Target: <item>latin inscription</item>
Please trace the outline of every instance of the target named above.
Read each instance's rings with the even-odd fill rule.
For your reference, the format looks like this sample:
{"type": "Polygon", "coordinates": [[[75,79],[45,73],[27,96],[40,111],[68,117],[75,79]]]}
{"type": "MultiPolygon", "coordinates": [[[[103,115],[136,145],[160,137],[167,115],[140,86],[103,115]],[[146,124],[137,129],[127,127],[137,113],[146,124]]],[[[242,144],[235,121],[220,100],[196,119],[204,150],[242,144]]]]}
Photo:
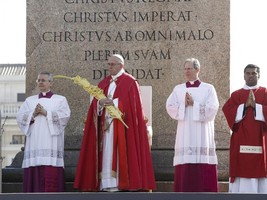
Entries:
{"type": "MultiPolygon", "coordinates": [[[[76,24],[83,28],[78,30],[71,28],[56,30],[48,30],[42,32],[42,40],[46,43],[54,43],[87,44],[88,48],[81,48],[80,61],[87,63],[102,62],[106,62],[109,56],[115,53],[119,53],[127,60],[140,63],[127,71],[138,79],[150,79],[155,80],[162,79],[164,75],[164,66],[161,66],[161,62],[174,59],[173,48],[169,48],[173,42],[176,44],[193,41],[204,42],[209,40],[213,40],[216,35],[210,26],[184,26],[184,24],[191,23],[196,23],[198,20],[198,12],[192,9],[183,9],[182,5],[191,4],[194,0],[60,0],[65,4],[64,13],[58,16],[61,20],[65,27],[75,27],[76,24]],[[163,5],[155,7],[158,9],[141,9],[134,6],[140,6],[155,5],[163,5]],[[120,48],[111,49],[101,48],[101,46],[108,46],[109,42],[113,47],[113,44],[119,44],[120,48]],[[96,5],[101,6],[102,4],[105,9],[93,9],[90,7],[96,5]],[[166,22],[171,25],[167,28],[163,28],[159,24],[163,26],[166,22]],[[162,42],[169,45],[162,47],[156,45],[162,42]],[[165,9],[165,5],[173,5],[169,7],[165,9]],[[125,25],[128,28],[119,28],[125,25]],[[148,64],[140,66],[143,62],[148,64]],[[130,29],[126,24],[131,24],[130,29]],[[77,6],[83,9],[76,9],[77,6]],[[100,45],[100,48],[95,47],[100,45]],[[150,44],[145,46],[144,44],[150,44]]],[[[92,69],[92,79],[99,80],[108,75],[108,69],[92,69]]],[[[185,8],[191,8],[189,5],[185,8]]]]}

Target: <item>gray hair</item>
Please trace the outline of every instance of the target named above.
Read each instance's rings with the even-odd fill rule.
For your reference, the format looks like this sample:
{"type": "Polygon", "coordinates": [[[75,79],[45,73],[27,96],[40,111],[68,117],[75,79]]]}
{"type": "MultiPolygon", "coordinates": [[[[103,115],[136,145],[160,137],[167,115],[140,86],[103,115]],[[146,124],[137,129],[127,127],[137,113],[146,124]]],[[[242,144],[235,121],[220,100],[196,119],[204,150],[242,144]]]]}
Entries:
{"type": "Polygon", "coordinates": [[[200,63],[198,59],[194,58],[189,58],[185,60],[184,64],[185,66],[185,63],[189,62],[193,64],[194,69],[196,69],[200,68],[200,63]]]}
{"type": "Polygon", "coordinates": [[[51,83],[53,80],[53,74],[49,72],[45,71],[43,71],[39,73],[39,75],[42,74],[43,75],[47,75],[48,77],[48,79],[51,83]]]}

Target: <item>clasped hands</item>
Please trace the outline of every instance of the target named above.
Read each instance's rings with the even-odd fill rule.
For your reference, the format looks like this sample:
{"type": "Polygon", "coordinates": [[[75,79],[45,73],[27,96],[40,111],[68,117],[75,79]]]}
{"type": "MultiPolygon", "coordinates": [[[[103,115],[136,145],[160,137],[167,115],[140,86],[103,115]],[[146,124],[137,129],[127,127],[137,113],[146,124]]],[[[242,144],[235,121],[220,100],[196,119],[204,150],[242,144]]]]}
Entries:
{"type": "Polygon", "coordinates": [[[247,100],[245,104],[245,106],[246,108],[250,106],[253,108],[255,108],[256,103],[255,100],[255,96],[252,90],[251,89],[247,100]]]}
{"type": "Polygon", "coordinates": [[[108,98],[104,98],[104,99],[99,100],[99,105],[103,107],[111,105],[114,105],[113,100],[108,98]]]}
{"type": "Polygon", "coordinates": [[[186,91],[185,100],[185,104],[186,108],[188,106],[193,106],[194,102],[192,96],[187,92],[186,91]]]}
{"type": "Polygon", "coordinates": [[[39,115],[40,114],[44,116],[47,116],[47,112],[43,107],[43,106],[38,103],[35,108],[33,115],[33,117],[35,117],[39,115]]]}

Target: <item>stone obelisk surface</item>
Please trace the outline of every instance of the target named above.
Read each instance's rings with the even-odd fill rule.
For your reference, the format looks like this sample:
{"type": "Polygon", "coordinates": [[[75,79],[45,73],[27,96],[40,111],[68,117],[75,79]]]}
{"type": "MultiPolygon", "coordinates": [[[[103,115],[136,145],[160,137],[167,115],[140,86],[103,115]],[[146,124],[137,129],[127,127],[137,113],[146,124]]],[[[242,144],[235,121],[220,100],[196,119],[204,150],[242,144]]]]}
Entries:
{"type": "MultiPolygon", "coordinates": [[[[228,180],[228,158],[229,136],[226,121],[221,110],[223,104],[229,96],[230,84],[229,78],[230,46],[230,0],[27,0],[27,67],[26,92],[28,96],[36,92],[36,77],[39,72],[45,70],[53,73],[72,77],[78,75],[86,79],[96,86],[108,74],[107,67],[107,58],[114,53],[120,53],[125,59],[125,70],[136,78],[141,86],[152,86],[152,117],[151,121],[153,132],[152,156],[157,180],[167,181],[173,179],[172,159],[177,123],[168,116],[165,107],[166,100],[174,86],[185,81],[183,75],[183,64],[186,59],[192,57],[197,58],[201,64],[200,80],[215,85],[220,104],[220,108],[215,123],[217,150],[219,161],[219,180],[228,180]]],[[[68,99],[72,114],[70,121],[66,129],[65,145],[66,153],[65,159],[67,167],[73,167],[70,181],[74,176],[83,134],[84,122],[90,102],[88,93],[70,80],[56,79],[53,86],[53,91],[63,95],[68,99]]]]}

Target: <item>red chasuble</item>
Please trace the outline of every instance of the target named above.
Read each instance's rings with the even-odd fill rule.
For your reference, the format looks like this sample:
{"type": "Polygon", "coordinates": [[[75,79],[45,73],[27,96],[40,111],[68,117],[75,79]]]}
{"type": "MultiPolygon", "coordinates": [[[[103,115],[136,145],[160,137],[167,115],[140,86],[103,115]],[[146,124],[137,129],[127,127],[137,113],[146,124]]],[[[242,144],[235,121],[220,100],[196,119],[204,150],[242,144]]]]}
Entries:
{"type": "MultiPolygon", "coordinates": [[[[136,81],[131,75],[125,73],[117,78],[116,84],[117,86],[113,98],[119,98],[119,108],[123,114],[123,119],[129,128],[127,128],[118,120],[114,118],[114,150],[118,149],[118,156],[113,154],[113,170],[116,172],[117,160],[119,164],[119,184],[118,186],[119,190],[146,190],[155,189],[155,180],[146,127],[140,98],[139,87],[136,81]]],[[[76,174],[74,185],[74,188],[84,191],[99,191],[100,175],[102,168],[102,152],[103,134],[105,110],[100,118],[97,114],[97,100],[94,98],[88,112],[80,154],[76,174]]],[[[103,89],[106,95],[107,95],[109,85],[112,77],[110,75],[99,83],[99,87],[103,89]]]]}
{"type": "Polygon", "coordinates": [[[246,90],[242,89],[236,91],[232,94],[230,99],[226,102],[222,109],[225,115],[229,126],[233,132],[231,137],[230,150],[230,170],[229,174],[233,182],[235,177],[252,178],[258,178],[267,176],[266,166],[266,146],[267,142],[266,140],[267,128],[266,124],[267,116],[267,90],[262,87],[253,90],[255,97],[256,103],[263,105],[263,114],[266,122],[255,120],[255,112],[252,107],[248,107],[244,114],[244,118],[239,122],[235,124],[235,119],[238,107],[242,104],[245,104],[249,95],[250,90],[246,90]],[[249,146],[261,146],[263,152],[262,154],[256,153],[240,153],[240,145],[249,146]]]}

